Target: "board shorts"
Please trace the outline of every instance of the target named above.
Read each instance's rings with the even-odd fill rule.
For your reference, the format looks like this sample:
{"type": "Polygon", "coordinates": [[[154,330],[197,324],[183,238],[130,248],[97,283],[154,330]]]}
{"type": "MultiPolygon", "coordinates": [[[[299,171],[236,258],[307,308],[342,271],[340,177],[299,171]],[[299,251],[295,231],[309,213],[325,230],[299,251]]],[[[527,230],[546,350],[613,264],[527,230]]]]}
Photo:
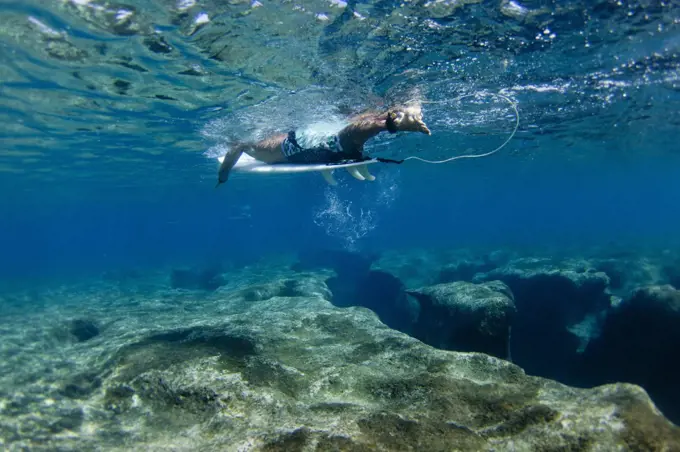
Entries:
{"type": "Polygon", "coordinates": [[[281,151],[287,163],[333,163],[357,157],[349,154],[344,151],[337,135],[332,135],[321,139],[308,137],[304,132],[290,131],[281,144],[281,151]]]}

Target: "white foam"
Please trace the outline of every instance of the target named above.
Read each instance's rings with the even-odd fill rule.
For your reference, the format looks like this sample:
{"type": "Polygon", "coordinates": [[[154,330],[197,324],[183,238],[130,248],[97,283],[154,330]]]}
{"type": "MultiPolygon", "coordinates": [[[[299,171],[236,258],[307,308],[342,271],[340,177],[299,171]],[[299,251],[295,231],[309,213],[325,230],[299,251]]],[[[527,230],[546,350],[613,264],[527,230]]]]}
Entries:
{"type": "Polygon", "coordinates": [[[124,21],[134,15],[133,11],[122,9],[121,9],[116,12],[116,18],[119,23],[124,21]]]}
{"type": "Polygon", "coordinates": [[[194,0],[178,0],[177,5],[177,10],[182,11],[184,11],[191,8],[196,5],[196,1],[194,0]]]}
{"type": "Polygon", "coordinates": [[[514,1],[506,1],[501,2],[501,12],[508,16],[517,18],[521,19],[525,17],[529,10],[518,3],[514,1]]]}
{"type": "Polygon", "coordinates": [[[196,16],[194,23],[196,25],[201,25],[210,22],[209,15],[205,13],[201,13],[196,16]]]}
{"type": "Polygon", "coordinates": [[[43,33],[52,37],[62,37],[62,33],[58,32],[37,19],[29,15],[28,21],[37,26],[39,30],[43,33]]]}
{"type": "Polygon", "coordinates": [[[303,128],[299,129],[296,133],[296,137],[299,144],[304,148],[311,148],[323,143],[331,136],[335,135],[347,125],[347,122],[337,119],[331,119],[310,124],[303,128]]]}

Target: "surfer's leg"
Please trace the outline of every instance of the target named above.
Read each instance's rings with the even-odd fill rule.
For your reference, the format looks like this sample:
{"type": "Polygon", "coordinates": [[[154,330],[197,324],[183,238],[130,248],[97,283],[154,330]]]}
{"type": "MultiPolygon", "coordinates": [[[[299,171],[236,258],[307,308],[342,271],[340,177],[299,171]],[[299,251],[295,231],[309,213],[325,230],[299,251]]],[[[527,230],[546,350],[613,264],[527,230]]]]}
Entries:
{"type": "Polygon", "coordinates": [[[277,135],[255,143],[230,143],[229,149],[225,155],[220,167],[218,174],[218,181],[217,186],[226,182],[232,169],[244,152],[257,160],[267,163],[277,163],[285,161],[285,159],[281,152],[281,144],[286,135],[277,135]]]}
{"type": "Polygon", "coordinates": [[[282,143],[287,135],[285,134],[279,134],[249,145],[244,150],[244,152],[257,160],[267,163],[280,163],[285,161],[285,157],[282,152],[281,147],[282,143]]]}

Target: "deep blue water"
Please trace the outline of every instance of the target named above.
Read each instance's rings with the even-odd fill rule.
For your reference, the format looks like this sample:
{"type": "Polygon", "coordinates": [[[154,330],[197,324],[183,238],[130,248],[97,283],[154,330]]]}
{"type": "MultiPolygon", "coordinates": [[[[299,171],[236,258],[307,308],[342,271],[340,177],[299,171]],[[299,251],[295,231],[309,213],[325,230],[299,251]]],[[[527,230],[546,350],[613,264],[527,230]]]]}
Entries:
{"type": "MultiPolygon", "coordinates": [[[[350,211],[359,221],[361,208],[372,211],[371,229],[353,245],[357,251],[417,247],[445,248],[449,247],[526,248],[528,253],[546,247],[587,248],[611,244],[635,249],[649,246],[660,249],[677,247],[680,222],[677,157],[672,155],[640,160],[638,164],[607,161],[558,162],[555,157],[540,156],[531,162],[509,156],[423,168],[423,163],[410,162],[401,167],[386,166],[373,172],[380,178],[389,177],[399,192],[388,207],[377,203],[383,187],[355,181],[346,176],[339,177],[343,185],[335,190],[340,201],[351,204],[350,211]]],[[[290,176],[259,187],[262,178],[241,176],[215,191],[210,177],[203,181],[198,173],[194,186],[170,187],[161,191],[151,189],[145,200],[137,196],[144,188],[86,190],[76,196],[53,199],[49,185],[30,198],[7,189],[8,197],[3,202],[3,233],[0,237],[2,276],[9,279],[84,274],[91,276],[111,268],[208,261],[238,262],[261,259],[276,253],[295,253],[306,249],[348,247],[346,236],[355,234],[350,222],[339,221],[336,214],[315,225],[315,214],[328,206],[326,183],[315,175],[290,176]],[[338,223],[338,231],[328,235],[325,225],[338,223]]]]}

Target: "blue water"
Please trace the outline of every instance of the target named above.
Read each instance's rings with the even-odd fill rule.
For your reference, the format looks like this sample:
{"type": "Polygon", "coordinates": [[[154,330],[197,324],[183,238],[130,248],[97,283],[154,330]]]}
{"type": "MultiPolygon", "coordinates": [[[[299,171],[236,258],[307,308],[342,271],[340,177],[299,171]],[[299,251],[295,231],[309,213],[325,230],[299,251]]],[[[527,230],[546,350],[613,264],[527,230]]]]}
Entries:
{"type": "Polygon", "coordinates": [[[274,183],[257,176],[238,176],[228,185],[214,191],[211,168],[186,170],[196,176],[195,184],[157,189],[149,178],[135,188],[97,187],[89,193],[85,182],[81,191],[62,196],[61,187],[39,186],[29,195],[6,186],[2,203],[1,270],[4,279],[86,274],[123,266],[149,266],[181,261],[261,259],[271,254],[315,248],[337,247],[367,250],[418,247],[520,247],[524,248],[598,246],[612,243],[630,247],[677,248],[680,223],[678,173],[675,156],[644,158],[642,150],[637,162],[621,163],[614,159],[591,158],[581,162],[560,161],[556,155],[542,155],[530,162],[508,156],[425,168],[416,161],[399,168],[388,166],[373,171],[378,178],[388,178],[395,198],[388,207],[378,202],[385,189],[378,180],[373,187],[340,175],[343,186],[329,190],[318,175],[289,176],[274,183]],[[320,211],[328,208],[328,191],[333,190],[356,220],[339,219],[347,214],[341,211],[314,221],[320,211]],[[359,238],[354,225],[361,220],[361,208],[373,213],[365,234],[359,238]],[[338,229],[330,234],[327,225],[338,229]]]}
{"type": "Polygon", "coordinates": [[[431,166],[411,161],[401,167],[380,167],[380,176],[398,188],[388,204],[376,201],[387,184],[361,184],[350,180],[337,192],[343,202],[371,211],[374,223],[354,247],[382,247],[479,243],[528,246],[601,243],[608,240],[673,245],[678,227],[678,104],[678,12],[674,7],[642,2],[610,3],[511,2],[500,5],[483,3],[456,10],[445,1],[437,8],[400,7],[410,21],[396,27],[390,35],[365,37],[361,30],[399,6],[388,4],[352,4],[342,9],[319,1],[306,9],[327,16],[325,21],[277,3],[258,8],[245,4],[233,9],[217,4],[148,2],[96,8],[97,2],[2,2],[5,21],[0,50],[2,60],[3,148],[1,152],[2,275],[29,276],[173,259],[251,255],[345,242],[313,223],[314,214],[328,202],[323,181],[311,174],[274,180],[240,177],[219,191],[213,190],[216,164],[203,153],[217,142],[206,138],[206,127],[229,132],[247,129],[256,118],[262,130],[283,129],[322,114],[339,103],[359,107],[369,99],[397,98],[417,87],[428,101],[444,102],[425,106],[425,118],[433,130],[433,137],[402,137],[378,148],[398,157],[432,151],[434,157],[486,151],[500,144],[512,128],[511,110],[496,102],[501,111],[474,119],[474,125],[457,123],[459,112],[471,106],[450,101],[453,96],[478,91],[506,93],[517,103],[520,113],[520,132],[501,153],[487,159],[431,166]],[[229,27],[237,27],[233,56],[219,56],[217,41],[228,45],[229,27]],[[242,57],[236,46],[249,42],[253,58],[242,57]],[[284,32],[268,15],[284,11],[284,32]],[[387,53],[386,48],[403,43],[410,51],[387,53]],[[191,34],[202,14],[214,18],[191,34]],[[315,89],[331,92],[311,97],[304,92],[315,89]],[[309,28],[296,34],[289,29],[302,23],[309,28]],[[221,121],[231,123],[226,129],[213,126],[221,121]],[[255,23],[261,28],[257,34],[247,29],[255,23]],[[241,216],[244,205],[250,209],[248,219],[241,216]],[[270,219],[275,218],[279,229],[272,231],[270,219]],[[182,75],[191,69],[205,75],[182,75]],[[348,51],[345,64],[338,57],[348,51]],[[482,140],[475,133],[492,134],[482,140]]]}

